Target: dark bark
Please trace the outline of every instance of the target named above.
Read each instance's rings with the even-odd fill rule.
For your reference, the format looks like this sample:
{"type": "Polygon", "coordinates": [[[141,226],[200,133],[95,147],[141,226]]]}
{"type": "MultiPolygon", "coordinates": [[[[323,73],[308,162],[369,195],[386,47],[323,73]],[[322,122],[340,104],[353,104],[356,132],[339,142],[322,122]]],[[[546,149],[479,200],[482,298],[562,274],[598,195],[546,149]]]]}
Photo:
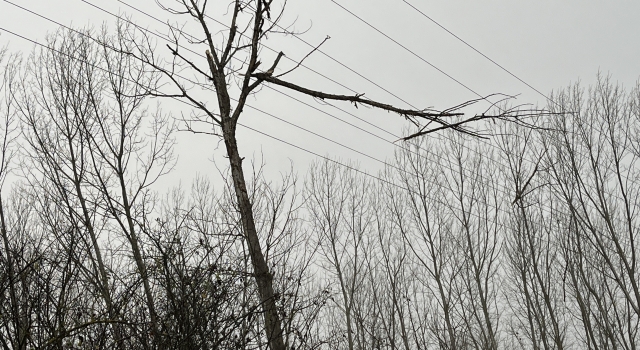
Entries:
{"type": "Polygon", "coordinates": [[[277,311],[275,293],[273,287],[273,276],[270,271],[262,250],[256,228],[252,208],[252,204],[249,198],[242,166],[242,159],[239,154],[235,134],[235,123],[228,120],[223,126],[223,135],[231,170],[233,182],[239,209],[246,242],[248,246],[255,277],[264,313],[265,330],[269,345],[272,350],[285,350],[281,321],[277,311]]]}

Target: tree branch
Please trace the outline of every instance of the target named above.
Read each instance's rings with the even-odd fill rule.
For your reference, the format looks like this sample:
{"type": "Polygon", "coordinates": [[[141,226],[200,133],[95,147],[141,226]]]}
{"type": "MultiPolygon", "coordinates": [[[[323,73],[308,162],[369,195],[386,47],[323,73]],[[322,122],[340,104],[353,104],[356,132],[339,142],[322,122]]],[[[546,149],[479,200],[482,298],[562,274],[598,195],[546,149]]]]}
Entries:
{"type": "MultiPolygon", "coordinates": [[[[403,109],[387,104],[363,98],[361,97],[365,94],[349,95],[343,95],[331,94],[309,89],[303,87],[280,79],[267,74],[268,73],[258,73],[252,74],[252,77],[274,84],[282,86],[316,98],[331,100],[346,101],[351,102],[355,104],[359,103],[399,114],[406,117],[412,116],[432,120],[442,117],[451,117],[464,115],[464,113],[458,112],[441,112],[427,109],[423,110],[403,109]]],[[[442,124],[447,124],[443,121],[437,121],[442,124]]]]}
{"type": "Polygon", "coordinates": [[[266,81],[270,83],[288,88],[313,97],[321,99],[352,102],[356,108],[358,103],[401,115],[419,127],[419,124],[412,118],[421,118],[429,121],[417,132],[401,139],[406,141],[419,136],[442,130],[449,129],[476,137],[487,138],[478,132],[465,127],[468,123],[491,119],[513,119],[517,122],[520,118],[537,115],[546,115],[557,114],[545,110],[531,109],[522,110],[517,106],[505,110],[495,106],[500,102],[515,97],[506,95],[506,98],[494,103],[484,112],[467,118],[450,121],[443,120],[442,118],[460,117],[466,115],[462,112],[454,112],[478,102],[487,100],[487,97],[470,100],[442,111],[427,109],[420,110],[414,109],[406,109],[364,98],[364,94],[348,95],[331,94],[306,88],[274,77],[270,71],[250,75],[258,80],[253,83],[256,85],[266,81]],[[501,113],[495,114],[487,113],[494,107],[498,108],[501,113]],[[438,127],[426,130],[430,123],[438,123],[438,127]]]}
{"type": "Polygon", "coordinates": [[[276,78],[278,78],[287,74],[293,71],[299,67],[303,62],[306,58],[307,58],[317,50],[331,37],[327,35],[324,40],[300,60],[295,67],[283,73],[276,76],[276,78]]]}

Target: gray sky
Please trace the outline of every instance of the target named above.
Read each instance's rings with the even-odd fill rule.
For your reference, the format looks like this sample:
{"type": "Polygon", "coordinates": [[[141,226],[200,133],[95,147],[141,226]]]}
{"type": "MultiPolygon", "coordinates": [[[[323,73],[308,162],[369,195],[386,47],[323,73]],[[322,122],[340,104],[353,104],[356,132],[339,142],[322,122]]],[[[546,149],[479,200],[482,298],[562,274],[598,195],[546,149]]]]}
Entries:
{"type": "MultiPolygon", "coordinates": [[[[579,80],[584,86],[594,83],[598,70],[630,89],[640,75],[640,20],[640,1],[441,1],[407,0],[414,6],[526,82],[545,94],[579,80]]],[[[485,95],[493,93],[520,94],[516,103],[544,104],[544,98],[487,60],[400,0],[334,0],[421,57],[415,57],[348,13],[331,0],[289,0],[282,24],[294,23],[297,30],[309,30],[301,37],[312,44],[318,44],[328,34],[331,38],[320,48],[327,54],[415,106],[443,109],[477,97],[471,92],[423,61],[427,61],[479,94],[485,95]]],[[[379,159],[389,158],[393,153],[393,146],[268,89],[264,89],[248,103],[281,118],[379,159]]],[[[78,27],[114,23],[113,17],[87,4],[94,3],[114,13],[126,13],[137,23],[164,34],[168,31],[157,23],[122,4],[131,4],[166,21],[184,23],[187,19],[174,17],[159,10],[154,0],[20,0],[11,1],[61,23],[78,27]]],[[[357,161],[367,171],[376,172],[382,164],[248,108],[240,122],[319,154],[357,161]]],[[[211,158],[224,167],[223,146],[214,137],[181,133],[178,138],[179,168],[161,184],[168,185],[182,181],[186,185],[196,173],[217,174],[211,158]]],[[[303,174],[314,156],[254,132],[239,129],[240,151],[247,159],[262,154],[267,164],[267,173],[275,174],[289,169],[291,161],[297,173],[303,174]]],[[[368,97],[406,107],[404,103],[319,53],[315,53],[305,61],[305,65],[368,97]]],[[[0,26],[42,43],[46,34],[55,30],[56,25],[1,0],[0,5],[0,26]]],[[[399,136],[405,122],[398,116],[365,108],[356,109],[347,104],[336,104],[341,108],[399,136]]],[[[314,89],[343,94],[349,91],[301,67],[285,79],[314,89]]],[[[295,39],[272,36],[267,44],[294,59],[302,58],[310,48],[295,39]]],[[[295,93],[287,92],[307,103],[388,139],[392,137],[342,112],[295,93]]],[[[32,45],[3,31],[0,37],[0,47],[8,44],[11,50],[31,51],[32,45]]],[[[179,105],[168,103],[166,109],[179,113],[179,105]]],[[[273,54],[266,51],[263,66],[268,64],[273,54]]],[[[281,69],[289,69],[292,63],[283,61],[281,69]]],[[[487,105],[478,104],[476,111],[484,109],[487,105]]],[[[225,13],[223,5],[216,13],[225,13]]]]}

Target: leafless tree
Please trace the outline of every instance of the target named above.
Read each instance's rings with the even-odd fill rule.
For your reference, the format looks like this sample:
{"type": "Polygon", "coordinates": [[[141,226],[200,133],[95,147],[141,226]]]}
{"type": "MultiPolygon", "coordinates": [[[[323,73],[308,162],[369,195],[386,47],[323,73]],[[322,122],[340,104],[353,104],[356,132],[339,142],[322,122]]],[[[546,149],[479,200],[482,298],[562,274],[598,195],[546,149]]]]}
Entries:
{"type": "Polygon", "coordinates": [[[348,350],[366,348],[368,333],[370,304],[362,304],[363,300],[366,296],[364,285],[367,283],[368,267],[367,259],[371,258],[372,231],[374,227],[374,219],[369,191],[371,183],[361,175],[354,174],[348,169],[338,167],[335,163],[327,161],[311,166],[307,184],[306,201],[314,233],[323,258],[322,269],[326,271],[336,280],[335,287],[337,291],[332,295],[333,305],[340,310],[338,324],[338,342],[335,346],[341,346],[340,338],[345,339],[348,350]]]}
{"type": "Polygon", "coordinates": [[[504,233],[502,212],[504,197],[499,188],[501,178],[494,170],[497,166],[495,154],[488,147],[474,145],[459,134],[457,140],[450,142],[448,146],[449,152],[444,152],[446,160],[440,166],[446,169],[447,189],[452,193],[445,199],[455,224],[455,229],[462,233],[458,244],[464,257],[460,284],[458,293],[462,295],[463,304],[461,309],[462,315],[470,342],[470,347],[478,349],[498,349],[498,324],[499,316],[498,305],[497,276],[501,244],[504,233]]]}
{"type": "Polygon", "coordinates": [[[501,218],[502,195],[496,188],[500,181],[494,171],[495,159],[492,153],[473,144],[470,140],[458,134],[449,141],[438,144],[427,140],[416,141],[398,151],[394,165],[394,184],[402,184],[400,189],[389,186],[387,204],[390,208],[397,235],[401,235],[412,254],[412,260],[419,272],[416,277],[422,285],[423,297],[432,304],[422,312],[429,317],[428,324],[421,325],[412,319],[416,339],[421,339],[426,348],[433,346],[446,349],[487,348],[497,348],[499,339],[499,312],[497,290],[502,229],[501,218]]]}
{"type": "Polygon", "coordinates": [[[577,85],[557,93],[549,107],[569,112],[566,118],[554,118],[548,123],[553,130],[543,142],[548,153],[549,178],[553,185],[553,194],[562,204],[562,255],[566,262],[563,278],[566,284],[566,296],[572,300],[574,316],[581,321],[576,331],[579,340],[586,348],[595,349],[621,348],[629,350],[638,346],[639,311],[638,272],[636,265],[638,225],[637,209],[639,204],[637,179],[638,169],[638,139],[637,135],[639,116],[638,86],[629,92],[611,82],[608,77],[598,76],[597,84],[586,91],[577,85]]]}
{"type": "MultiPolygon", "coordinates": [[[[59,236],[59,240],[71,242],[77,241],[86,253],[85,275],[87,281],[102,299],[106,308],[105,319],[116,321],[119,317],[113,294],[113,281],[109,282],[110,269],[105,261],[104,252],[99,242],[104,223],[103,217],[96,212],[99,204],[97,192],[91,188],[89,137],[88,133],[96,132],[93,127],[94,113],[91,106],[92,95],[90,85],[99,81],[100,55],[95,45],[83,35],[65,31],[49,37],[48,44],[57,51],[42,49],[32,56],[28,63],[23,92],[20,97],[20,112],[24,127],[25,142],[30,146],[22,167],[33,188],[57,206],[56,211],[44,204],[43,219],[65,213],[66,221],[70,228],[68,237],[59,236]]],[[[118,324],[113,324],[116,339],[123,339],[118,324]]],[[[123,344],[118,342],[118,347],[122,348],[123,344]]]]}
{"type": "Polygon", "coordinates": [[[0,271],[0,304],[3,305],[2,310],[1,324],[2,330],[0,336],[3,348],[25,349],[27,342],[29,325],[26,311],[21,301],[20,289],[17,282],[22,273],[24,268],[28,266],[29,258],[28,254],[23,254],[24,244],[17,245],[19,240],[9,238],[9,222],[6,214],[4,200],[4,185],[11,168],[11,163],[15,150],[11,144],[13,137],[15,114],[15,102],[13,96],[16,86],[19,63],[19,56],[8,54],[7,49],[3,47],[0,51],[0,68],[2,72],[0,79],[0,117],[2,141],[0,151],[0,232],[2,236],[2,251],[0,255],[1,266],[0,271]]]}
{"type": "Polygon", "coordinates": [[[561,228],[560,224],[562,216],[549,192],[550,188],[543,163],[544,153],[539,141],[539,133],[533,130],[519,127],[505,128],[499,144],[502,159],[506,162],[502,170],[509,186],[506,195],[510,204],[506,209],[508,216],[506,236],[506,273],[512,290],[506,290],[506,301],[514,313],[510,325],[510,331],[520,345],[537,349],[563,349],[567,347],[567,332],[568,322],[562,283],[564,263],[560,251],[561,228]]]}
{"type": "Polygon", "coordinates": [[[273,283],[274,277],[266,261],[264,249],[260,244],[253,212],[237,142],[236,129],[249,96],[265,83],[281,86],[314,98],[350,102],[396,113],[410,121],[418,129],[405,139],[409,139],[444,129],[450,129],[469,134],[478,135],[476,131],[466,126],[474,122],[494,118],[505,119],[530,112],[504,111],[496,115],[482,114],[466,117],[459,110],[476,101],[469,101],[442,111],[430,109],[418,110],[400,108],[366,98],[361,94],[351,96],[328,93],[312,89],[283,79],[285,75],[300,67],[299,61],[290,69],[280,71],[279,63],[284,55],[281,51],[273,58],[270,67],[260,70],[260,64],[268,58],[261,53],[269,35],[278,33],[295,34],[279,26],[287,2],[275,3],[271,0],[233,1],[229,6],[228,25],[211,17],[216,3],[196,0],[159,1],[162,8],[179,18],[187,18],[196,22],[198,26],[198,35],[189,35],[182,26],[170,26],[168,52],[173,57],[168,61],[163,61],[152,49],[148,32],[140,30],[147,38],[142,40],[131,38],[128,47],[115,45],[114,50],[127,53],[163,73],[166,80],[173,85],[173,90],[162,90],[148,89],[147,93],[156,96],[179,98],[193,105],[197,112],[186,122],[189,128],[198,123],[209,125],[209,129],[199,131],[219,135],[224,141],[238,204],[241,213],[242,225],[264,311],[265,334],[272,350],[284,349],[286,336],[282,320],[279,316],[273,283]]]}
{"type": "MultiPolygon", "coordinates": [[[[171,126],[160,112],[148,112],[138,82],[151,86],[154,78],[142,69],[140,62],[96,44],[91,32],[61,31],[49,38],[47,46],[34,54],[25,70],[20,92],[15,95],[24,130],[27,146],[23,167],[25,177],[38,196],[41,219],[62,249],[58,255],[67,257],[74,266],[70,270],[81,275],[88,290],[95,290],[106,307],[100,307],[91,315],[75,316],[76,321],[83,320],[85,325],[112,324],[116,346],[123,348],[125,335],[120,326],[124,314],[131,315],[131,298],[125,297],[126,306],[116,301],[118,290],[112,272],[122,266],[108,266],[104,251],[105,242],[125,238],[135,262],[144,293],[154,347],[162,346],[152,288],[147,272],[140,240],[139,226],[152,203],[147,187],[172,167],[171,145],[171,126]]],[[[52,341],[61,342],[70,327],[77,331],[82,327],[76,325],[60,325],[61,333],[52,335],[52,341]]],[[[100,33],[103,43],[111,40],[106,33],[100,33]]],[[[137,335],[148,333],[138,330],[137,335]]]]}
{"type": "MultiPolygon", "coordinates": [[[[0,101],[0,186],[9,175],[13,158],[18,155],[22,179],[7,197],[0,187],[0,348],[80,349],[85,348],[156,349],[320,349],[636,349],[640,324],[640,290],[637,264],[638,162],[640,151],[640,84],[628,92],[603,77],[588,92],[576,85],[551,96],[550,113],[527,124],[500,123],[493,145],[475,143],[478,134],[466,124],[490,118],[488,114],[468,118],[458,113],[465,104],[443,111],[407,110],[364,98],[316,91],[286,80],[293,69],[280,69],[284,53],[274,53],[269,69],[259,70],[266,38],[287,30],[279,27],[284,7],[265,0],[231,2],[226,29],[209,16],[212,3],[193,1],[160,4],[170,13],[195,19],[199,37],[170,25],[169,61],[162,60],[148,32],[123,19],[114,33],[70,30],[57,32],[24,63],[0,53],[3,70],[0,101]],[[311,165],[303,187],[291,172],[276,182],[266,181],[261,163],[242,164],[235,131],[248,98],[264,84],[275,84],[314,98],[344,101],[398,113],[415,125],[381,174],[365,174],[354,164],[328,160],[311,165]],[[193,114],[183,119],[190,131],[211,133],[223,139],[230,168],[220,171],[225,185],[215,189],[207,179],[197,178],[189,191],[179,187],[160,197],[150,187],[173,167],[173,122],[149,102],[151,97],[174,97],[190,104],[193,114]],[[448,141],[417,137],[447,128],[448,141]],[[13,142],[22,142],[21,153],[14,153],[13,142]],[[14,140],[18,119],[22,139],[14,140]]],[[[492,117],[508,118],[513,110],[504,107],[492,117]]]]}
{"type": "Polygon", "coordinates": [[[375,184],[370,177],[353,172],[354,167],[340,168],[335,162],[327,161],[311,167],[307,183],[307,205],[315,235],[319,242],[322,269],[329,272],[324,279],[338,291],[332,294],[333,300],[323,314],[333,337],[333,346],[348,349],[389,348],[497,349],[499,345],[501,302],[498,287],[501,280],[500,256],[504,224],[504,197],[498,186],[502,179],[493,169],[497,158],[488,149],[475,149],[470,139],[462,137],[443,144],[421,140],[399,150],[395,158],[375,184]]]}

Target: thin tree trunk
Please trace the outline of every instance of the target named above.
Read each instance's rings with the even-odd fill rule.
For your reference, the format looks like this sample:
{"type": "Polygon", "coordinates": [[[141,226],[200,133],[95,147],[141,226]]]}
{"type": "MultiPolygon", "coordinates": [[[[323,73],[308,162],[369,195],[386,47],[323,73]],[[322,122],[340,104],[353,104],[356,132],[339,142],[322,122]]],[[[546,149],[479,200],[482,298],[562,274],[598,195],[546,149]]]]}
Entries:
{"type": "Polygon", "coordinates": [[[276,296],[273,287],[273,277],[269,269],[261,248],[255,224],[252,207],[246,186],[246,183],[242,167],[242,160],[238,151],[235,133],[236,125],[227,119],[223,124],[223,135],[231,170],[234,187],[241,216],[242,225],[252,263],[264,314],[265,329],[268,340],[269,347],[273,350],[285,350],[282,328],[276,305],[276,296]]]}
{"type": "Polygon", "coordinates": [[[146,264],[144,262],[137,235],[135,231],[135,226],[131,211],[131,206],[129,202],[124,180],[124,174],[120,173],[119,176],[120,185],[121,185],[122,204],[124,208],[129,232],[127,236],[129,240],[136,265],[141,278],[149,312],[151,327],[153,334],[152,344],[154,344],[154,348],[163,349],[163,343],[160,339],[160,334],[158,326],[158,318],[155,308],[153,295],[152,293],[146,264]]]}
{"type": "Polygon", "coordinates": [[[16,338],[13,344],[17,345],[17,350],[21,350],[26,349],[27,341],[27,337],[26,320],[22,317],[22,313],[19,307],[17,295],[14,284],[15,282],[15,276],[14,265],[10,248],[9,243],[2,200],[0,195],[0,230],[5,248],[5,252],[7,261],[7,266],[9,289],[12,312],[15,324],[14,325],[16,333],[16,338]]]}

